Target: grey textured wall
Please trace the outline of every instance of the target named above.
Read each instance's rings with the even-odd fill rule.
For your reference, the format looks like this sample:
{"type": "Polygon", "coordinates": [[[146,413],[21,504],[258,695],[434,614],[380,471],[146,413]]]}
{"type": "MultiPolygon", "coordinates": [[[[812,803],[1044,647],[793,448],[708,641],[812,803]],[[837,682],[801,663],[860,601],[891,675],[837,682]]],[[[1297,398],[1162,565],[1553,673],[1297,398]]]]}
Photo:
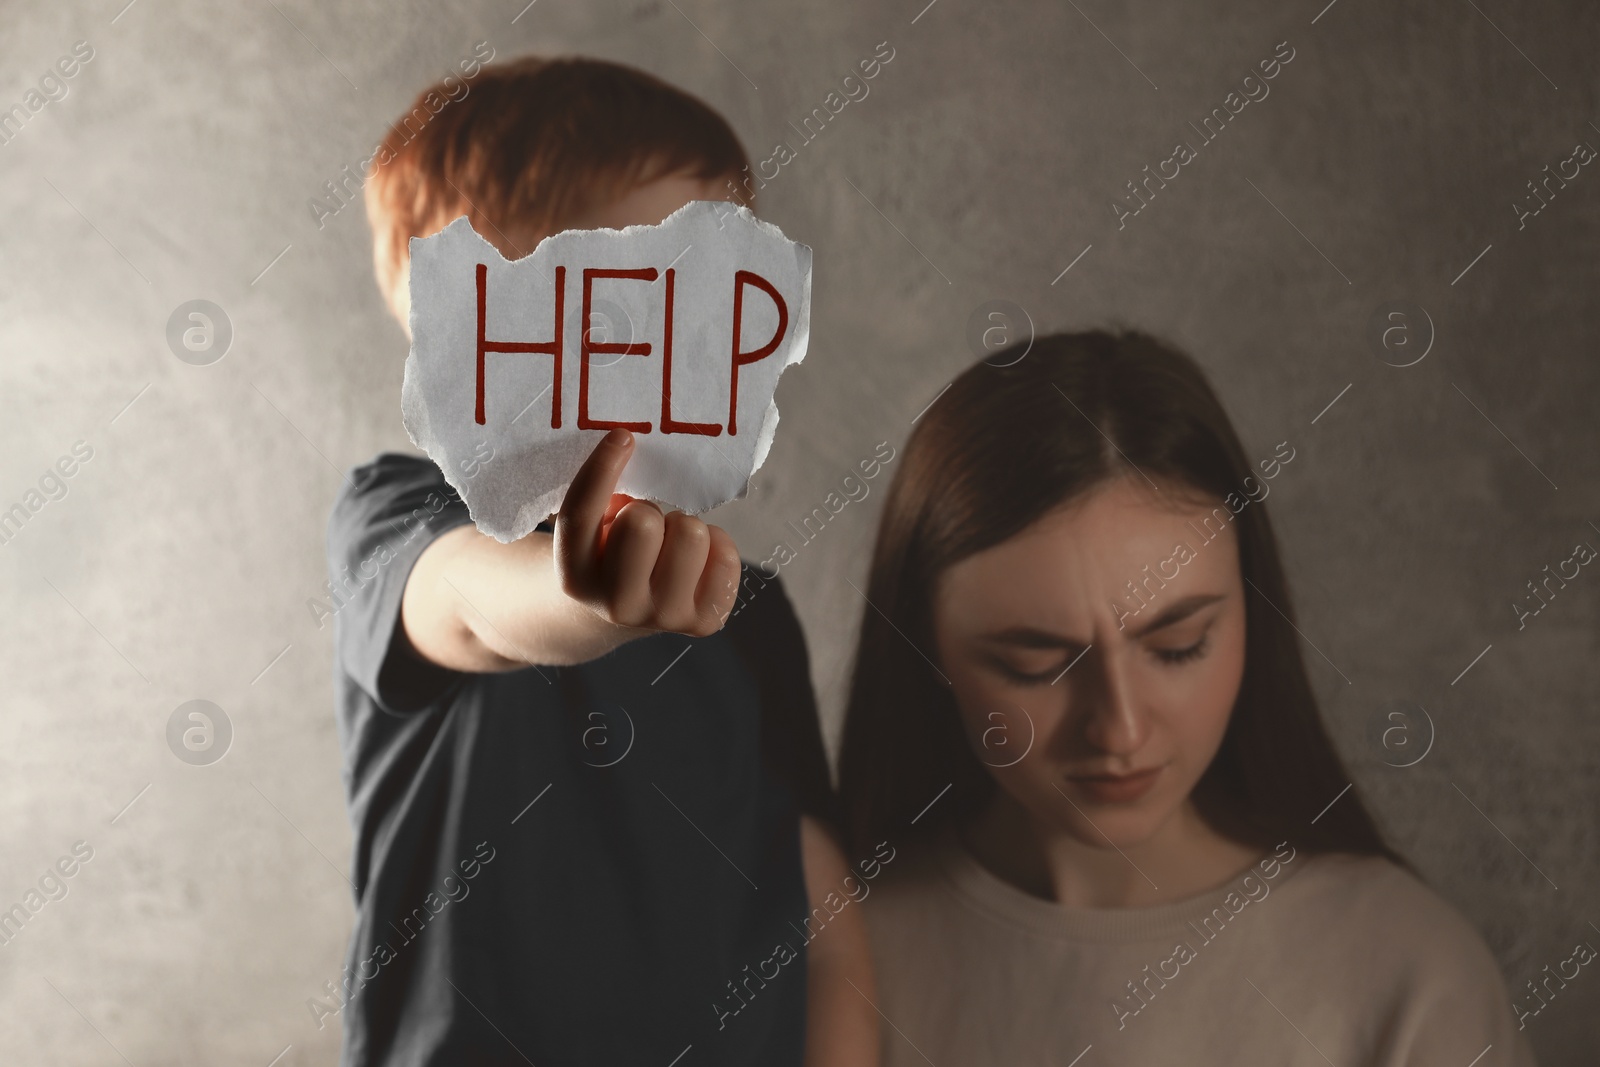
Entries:
{"type": "MultiPolygon", "coordinates": [[[[321,582],[324,520],[344,468],[407,442],[397,415],[405,343],[371,283],[366,222],[356,206],[316,224],[307,203],[343,166],[361,160],[412,93],[487,41],[497,55],[577,51],[636,63],[696,92],[726,114],[759,159],[882,41],[895,50],[865,99],[849,105],[763,192],[762,213],[816,250],[812,353],[782,384],[783,429],[751,497],[716,516],[757,559],[881,440],[897,443],[949,376],[970,362],[968,318],[990,299],[1020,304],[1040,330],[1127,322],[1179,341],[1207,365],[1253,453],[1287,439],[1299,451],[1269,500],[1289,561],[1312,678],[1360,784],[1405,852],[1487,934],[1514,990],[1596,930],[1600,569],[1588,567],[1520,631],[1512,603],[1582,540],[1600,547],[1595,288],[1600,172],[1566,161],[1579,141],[1600,147],[1594,76],[1600,9],[1574,0],[1484,0],[994,5],[952,0],[766,6],[701,0],[421,3],[8,3],[0,14],[0,109],[22,103],[27,122],[0,149],[0,504],[41,505],[0,551],[5,602],[0,760],[0,909],[22,900],[60,856],[93,853],[0,951],[0,1062],[59,1064],[331,1064],[338,1026],[317,1027],[306,1001],[339,973],[351,913],[338,750],[331,713],[331,627],[319,629],[305,603],[321,582]],[[226,357],[205,367],[179,361],[165,338],[173,310],[200,297],[222,306],[234,332],[226,357]],[[220,762],[186,765],[167,743],[173,709],[199,698],[223,708],[234,737],[220,762]],[[1390,700],[1421,704],[1436,729],[1427,759],[1401,770],[1369,726],[1390,700]],[[1295,56],[1210,144],[1190,131],[1285,40],[1295,56]],[[1112,205],[1184,138],[1199,155],[1121,227],[1112,205]],[[29,114],[26,94],[79,39],[94,49],[58,99],[29,114]],[[1388,302],[1408,302],[1409,349],[1373,347],[1368,325],[1388,302]],[[1513,208],[1546,165],[1579,171],[1536,216],[1513,208]],[[64,498],[27,495],[81,441],[64,498]]],[[[833,735],[876,505],[875,489],[784,568],[807,632],[833,735]]],[[[1578,1064],[1600,1041],[1600,977],[1587,971],[1528,1026],[1545,1063],[1578,1064]]]]}

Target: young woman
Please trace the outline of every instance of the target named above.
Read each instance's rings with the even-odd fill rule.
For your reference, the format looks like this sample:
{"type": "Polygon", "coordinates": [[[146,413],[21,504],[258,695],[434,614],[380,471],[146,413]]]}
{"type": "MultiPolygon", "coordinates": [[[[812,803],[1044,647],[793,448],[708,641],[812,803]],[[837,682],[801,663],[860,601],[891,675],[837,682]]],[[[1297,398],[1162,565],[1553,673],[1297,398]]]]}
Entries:
{"type": "Polygon", "coordinates": [[[1196,363],[1145,334],[1093,332],[1037,339],[1022,357],[1003,352],[963,373],[919,421],[898,465],[875,547],[841,755],[841,788],[856,846],[890,857],[864,904],[875,956],[887,1067],[906,1065],[1301,1064],[1372,1067],[1528,1065],[1533,1061],[1500,974],[1480,935],[1386,846],[1323,729],[1308,680],[1264,496],[1296,454],[1289,441],[1252,462],[1196,363]]]}

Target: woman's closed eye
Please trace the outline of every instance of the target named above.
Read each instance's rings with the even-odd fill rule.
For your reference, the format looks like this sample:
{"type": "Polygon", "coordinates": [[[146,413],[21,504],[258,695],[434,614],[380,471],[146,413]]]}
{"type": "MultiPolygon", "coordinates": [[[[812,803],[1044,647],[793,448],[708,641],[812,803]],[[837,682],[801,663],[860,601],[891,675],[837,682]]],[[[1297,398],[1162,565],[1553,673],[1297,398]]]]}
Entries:
{"type": "MultiPolygon", "coordinates": [[[[1063,649],[1015,649],[992,653],[989,657],[991,668],[1010,683],[1021,685],[1053,684],[1087,650],[1077,647],[1063,649]]],[[[1166,632],[1160,635],[1166,643],[1160,645],[1148,644],[1148,651],[1161,665],[1176,667],[1201,659],[1211,651],[1209,636],[1213,620],[1208,621],[1196,637],[1190,627],[1190,635],[1182,636],[1166,632]]]]}
{"type": "Polygon", "coordinates": [[[1206,655],[1209,650],[1209,626],[1197,639],[1186,645],[1159,647],[1152,647],[1151,652],[1163,664],[1177,666],[1200,658],[1206,655]]]}
{"type": "Polygon", "coordinates": [[[1060,676],[1065,668],[1079,655],[1081,650],[1071,650],[1065,658],[1056,653],[1034,652],[1006,655],[996,655],[992,657],[992,665],[999,674],[1010,682],[1023,685],[1048,684],[1060,676]]]}

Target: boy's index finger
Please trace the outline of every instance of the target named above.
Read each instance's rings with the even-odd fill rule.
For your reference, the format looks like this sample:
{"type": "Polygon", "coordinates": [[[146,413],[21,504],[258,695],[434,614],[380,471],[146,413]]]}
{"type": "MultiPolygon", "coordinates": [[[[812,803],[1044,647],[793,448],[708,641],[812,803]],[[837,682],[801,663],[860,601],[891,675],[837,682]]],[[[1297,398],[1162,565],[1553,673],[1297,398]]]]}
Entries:
{"type": "Polygon", "coordinates": [[[623,429],[612,429],[596,446],[574,477],[556,518],[556,538],[563,552],[577,551],[581,555],[588,555],[598,543],[598,536],[622,470],[631,456],[634,441],[632,433],[623,429]]]}

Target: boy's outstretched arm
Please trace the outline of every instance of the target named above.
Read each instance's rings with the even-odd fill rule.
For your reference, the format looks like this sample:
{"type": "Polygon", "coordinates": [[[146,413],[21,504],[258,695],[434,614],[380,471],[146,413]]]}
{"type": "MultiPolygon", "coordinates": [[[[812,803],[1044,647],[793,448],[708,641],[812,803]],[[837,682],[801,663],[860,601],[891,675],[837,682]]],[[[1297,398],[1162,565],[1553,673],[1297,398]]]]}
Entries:
{"type": "MultiPolygon", "coordinates": [[[[875,989],[866,926],[859,904],[851,900],[821,929],[807,947],[807,1009],[805,1067],[877,1067],[880,1061],[879,1029],[875,989]]],[[[829,892],[847,898],[845,878],[852,874],[834,835],[817,818],[801,815],[801,841],[804,875],[809,905],[830,912],[823,903],[829,892]]]]}
{"type": "Polygon", "coordinates": [[[467,524],[448,531],[423,550],[409,577],[402,597],[401,622],[407,641],[423,658],[445,668],[469,672],[508,671],[531,665],[572,665],[597,658],[629,640],[660,630],[702,637],[718,631],[735,604],[740,567],[737,546],[725,531],[679,511],[664,515],[654,504],[613,493],[619,477],[634,448],[632,433],[613,429],[596,447],[577,474],[557,516],[554,535],[537,531],[509,544],[500,542],[467,524]]]}

